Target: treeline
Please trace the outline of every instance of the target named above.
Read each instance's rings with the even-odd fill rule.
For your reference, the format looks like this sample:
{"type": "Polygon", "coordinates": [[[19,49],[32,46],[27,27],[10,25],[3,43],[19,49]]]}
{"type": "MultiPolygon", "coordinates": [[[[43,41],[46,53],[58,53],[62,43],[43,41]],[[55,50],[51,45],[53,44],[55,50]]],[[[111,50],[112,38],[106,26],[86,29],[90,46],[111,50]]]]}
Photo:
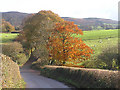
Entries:
{"type": "Polygon", "coordinates": [[[100,24],[102,25],[81,25],[78,27],[82,27],[80,28],[86,31],[89,30],[103,30],[106,29],[104,30],[114,29],[118,29],[117,23],[116,25],[106,24],[108,25],[104,24],[100,24]]]}
{"type": "Polygon", "coordinates": [[[104,30],[113,29],[117,29],[118,27],[118,22],[113,20],[108,19],[96,18],[86,18],[80,19],[74,18],[64,17],[62,18],[68,21],[75,21],[73,22],[79,26],[77,27],[79,27],[83,30],[101,30],[106,29],[104,30]]]}

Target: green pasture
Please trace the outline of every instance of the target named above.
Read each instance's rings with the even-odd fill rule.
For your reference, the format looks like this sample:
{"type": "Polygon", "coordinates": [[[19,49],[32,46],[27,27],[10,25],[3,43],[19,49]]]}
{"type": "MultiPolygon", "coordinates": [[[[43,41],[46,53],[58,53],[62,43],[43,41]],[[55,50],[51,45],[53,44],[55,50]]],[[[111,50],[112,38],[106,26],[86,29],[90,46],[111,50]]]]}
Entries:
{"type": "Polygon", "coordinates": [[[94,50],[94,52],[99,53],[103,50],[102,49],[112,46],[114,46],[118,44],[118,38],[117,37],[115,38],[102,39],[90,40],[84,41],[85,45],[86,44],[94,50]]]}
{"type": "Polygon", "coordinates": [[[85,31],[84,30],[83,35],[76,35],[74,34],[71,36],[76,37],[82,38],[82,39],[84,42],[86,44],[94,50],[94,55],[100,54],[102,51],[104,49],[108,47],[118,45],[118,30],[117,29],[115,30],[99,30],[89,31],[85,31]]]}
{"type": "Polygon", "coordinates": [[[9,43],[13,41],[16,37],[18,34],[6,33],[0,33],[0,43],[3,43],[1,44],[5,43],[9,43]]]}
{"type": "MultiPolygon", "coordinates": [[[[112,37],[113,38],[117,38],[118,36],[118,30],[116,29],[114,30],[97,30],[87,31],[83,31],[83,35],[78,35],[74,34],[71,36],[75,37],[79,37],[83,39],[82,40],[89,44],[91,44],[87,42],[97,42],[101,40],[105,39],[104,42],[105,40],[110,41],[112,37]],[[99,40],[97,41],[92,41],[94,40],[99,40]]],[[[2,42],[0,42],[1,43],[5,43],[12,42],[12,40],[14,40],[18,34],[6,33],[0,33],[0,36],[2,40],[2,42]]]]}
{"type": "Polygon", "coordinates": [[[82,38],[83,41],[87,40],[91,40],[102,39],[114,38],[118,37],[118,29],[114,29],[116,30],[97,30],[87,31],[83,31],[83,35],[78,35],[74,34],[71,36],[75,37],[79,37],[82,38]]]}
{"type": "MultiPolygon", "coordinates": [[[[105,57],[104,52],[104,51],[108,49],[113,47],[113,48],[117,46],[118,46],[118,31],[120,31],[116,29],[114,30],[99,30],[87,31],[83,31],[83,35],[76,35],[74,34],[71,36],[76,37],[82,38],[82,39],[86,45],[87,45],[93,49],[94,50],[94,54],[92,54],[90,60],[86,61],[89,62],[88,61],[92,64],[90,65],[94,64],[90,62],[92,62],[99,59],[98,57],[101,57],[102,53],[105,57]]],[[[100,63],[106,61],[110,62],[109,59],[110,61],[109,57],[106,56],[106,57],[101,60],[100,63]]],[[[85,60],[85,62],[81,63],[78,63],[78,65],[81,65],[86,62],[85,60]]],[[[112,52],[113,54],[117,52],[117,51],[112,50],[114,51],[112,52]]]]}

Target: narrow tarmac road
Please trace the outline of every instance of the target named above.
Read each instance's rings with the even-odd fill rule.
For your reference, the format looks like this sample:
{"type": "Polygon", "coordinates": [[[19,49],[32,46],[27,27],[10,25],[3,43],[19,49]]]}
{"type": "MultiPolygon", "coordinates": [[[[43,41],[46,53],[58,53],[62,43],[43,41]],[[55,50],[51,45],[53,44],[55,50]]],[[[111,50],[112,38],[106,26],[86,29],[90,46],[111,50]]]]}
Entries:
{"type": "Polygon", "coordinates": [[[70,89],[68,90],[72,90],[70,88],[62,83],[52,79],[42,76],[41,76],[39,71],[34,70],[30,69],[30,65],[29,64],[24,66],[20,69],[20,72],[24,80],[27,84],[26,83],[26,88],[69,88],[66,90],[70,89]]]}

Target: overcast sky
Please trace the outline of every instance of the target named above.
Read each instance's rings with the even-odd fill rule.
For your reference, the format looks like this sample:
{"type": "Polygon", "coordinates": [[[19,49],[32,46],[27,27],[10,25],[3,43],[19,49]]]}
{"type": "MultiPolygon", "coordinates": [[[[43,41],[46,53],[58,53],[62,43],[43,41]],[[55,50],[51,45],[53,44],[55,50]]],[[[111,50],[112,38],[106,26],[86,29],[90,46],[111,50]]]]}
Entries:
{"type": "Polygon", "coordinates": [[[15,11],[30,13],[36,13],[40,11],[41,10],[52,10],[53,12],[58,14],[58,15],[62,17],[66,17],[83,18],[94,17],[101,18],[105,18],[109,19],[118,20],[118,3],[120,0],[1,0],[0,3],[0,12],[15,11]]]}

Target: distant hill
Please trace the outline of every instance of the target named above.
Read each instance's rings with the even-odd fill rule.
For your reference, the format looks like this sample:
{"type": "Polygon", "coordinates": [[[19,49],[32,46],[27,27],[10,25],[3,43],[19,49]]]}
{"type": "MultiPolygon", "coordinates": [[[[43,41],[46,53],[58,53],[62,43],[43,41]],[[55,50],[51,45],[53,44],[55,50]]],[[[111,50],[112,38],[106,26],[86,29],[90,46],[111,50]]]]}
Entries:
{"type": "Polygon", "coordinates": [[[118,22],[114,20],[109,19],[97,18],[80,18],[82,19],[77,18],[63,17],[62,16],[63,19],[68,21],[72,21],[80,27],[81,29],[86,30],[93,30],[106,29],[116,29],[118,24],[118,22]]]}
{"type": "Polygon", "coordinates": [[[28,16],[30,14],[26,13],[15,12],[11,11],[13,12],[2,12],[2,18],[9,22],[16,27],[20,27],[24,18],[28,16]]]}
{"type": "MultiPolygon", "coordinates": [[[[72,21],[76,24],[79,25],[77,26],[84,30],[91,30],[106,29],[116,29],[118,24],[118,22],[114,20],[109,19],[97,18],[79,18],[81,19],[77,18],[65,17],[62,17],[63,19],[68,21],[72,21]]],[[[24,19],[25,18],[29,15],[31,15],[27,13],[15,12],[11,11],[13,12],[2,12],[2,15],[3,19],[4,19],[9,22],[16,27],[16,28],[21,26],[22,22],[24,19]]]]}

